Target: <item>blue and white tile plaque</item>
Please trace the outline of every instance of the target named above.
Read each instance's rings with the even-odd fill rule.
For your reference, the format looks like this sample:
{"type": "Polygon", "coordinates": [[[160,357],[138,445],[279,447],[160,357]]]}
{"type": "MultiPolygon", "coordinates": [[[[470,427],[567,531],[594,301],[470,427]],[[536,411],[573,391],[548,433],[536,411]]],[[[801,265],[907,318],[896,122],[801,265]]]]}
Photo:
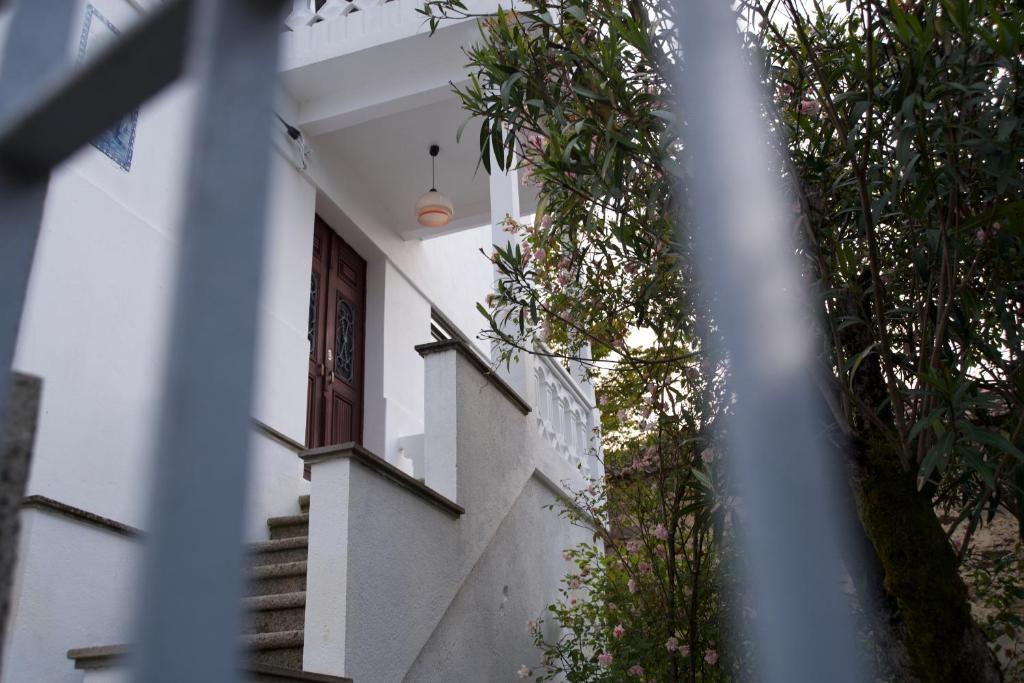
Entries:
{"type": "MultiPolygon", "coordinates": [[[[138,118],[138,108],[127,115],[107,131],[100,135],[92,141],[93,146],[102,152],[126,171],[130,171],[138,118]]],[[[91,4],[88,3],[79,45],[78,61],[81,62],[120,35],[120,31],[91,4]]]]}

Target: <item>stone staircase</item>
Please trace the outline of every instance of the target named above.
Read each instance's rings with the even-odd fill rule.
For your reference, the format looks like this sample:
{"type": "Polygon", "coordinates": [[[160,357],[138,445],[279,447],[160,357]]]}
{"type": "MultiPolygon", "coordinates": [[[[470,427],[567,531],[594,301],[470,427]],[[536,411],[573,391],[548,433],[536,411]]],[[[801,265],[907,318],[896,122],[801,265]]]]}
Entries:
{"type": "MultiPolygon", "coordinates": [[[[306,578],[308,551],[309,495],[299,497],[299,514],[268,519],[270,540],[250,545],[249,583],[245,606],[249,615],[243,642],[250,654],[247,681],[251,683],[352,683],[350,679],[303,672],[304,617],[306,601],[306,578]]],[[[75,661],[76,668],[86,670],[85,683],[91,683],[91,674],[121,666],[128,646],[100,646],[70,650],[67,656],[75,661]]]]}
{"type": "Polygon", "coordinates": [[[300,514],[268,519],[270,540],[250,546],[252,552],[249,573],[249,597],[244,601],[250,616],[245,640],[255,662],[292,670],[302,670],[306,578],[308,550],[309,496],[302,496],[299,500],[300,514]]]}

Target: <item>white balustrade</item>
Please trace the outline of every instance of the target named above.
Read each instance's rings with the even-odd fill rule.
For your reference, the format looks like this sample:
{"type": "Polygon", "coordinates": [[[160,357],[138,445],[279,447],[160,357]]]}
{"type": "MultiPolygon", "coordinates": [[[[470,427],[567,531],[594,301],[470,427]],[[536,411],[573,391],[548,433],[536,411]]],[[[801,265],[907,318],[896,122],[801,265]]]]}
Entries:
{"type": "Polygon", "coordinates": [[[293,0],[293,9],[285,21],[287,29],[294,32],[321,22],[331,21],[340,18],[346,18],[357,12],[370,12],[387,4],[395,4],[408,5],[409,13],[412,17],[416,17],[415,8],[423,5],[407,0],[327,0],[317,8],[317,0],[293,0]]]}
{"type": "Polygon", "coordinates": [[[545,354],[549,351],[541,346],[534,368],[535,398],[536,409],[534,414],[539,432],[559,456],[587,477],[600,475],[597,456],[599,440],[596,432],[599,422],[599,414],[589,397],[593,395],[590,387],[582,385],[556,360],[545,354]]]}

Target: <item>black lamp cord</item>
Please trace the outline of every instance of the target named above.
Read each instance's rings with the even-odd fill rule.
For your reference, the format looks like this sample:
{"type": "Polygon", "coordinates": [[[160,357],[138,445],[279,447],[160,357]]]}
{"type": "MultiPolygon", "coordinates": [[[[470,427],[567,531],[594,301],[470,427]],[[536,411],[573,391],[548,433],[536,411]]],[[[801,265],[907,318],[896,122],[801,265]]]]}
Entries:
{"type": "Polygon", "coordinates": [[[286,130],[288,136],[293,140],[298,141],[302,136],[301,131],[284,120],[279,114],[275,112],[275,115],[279,121],[283,124],[286,130]]]}

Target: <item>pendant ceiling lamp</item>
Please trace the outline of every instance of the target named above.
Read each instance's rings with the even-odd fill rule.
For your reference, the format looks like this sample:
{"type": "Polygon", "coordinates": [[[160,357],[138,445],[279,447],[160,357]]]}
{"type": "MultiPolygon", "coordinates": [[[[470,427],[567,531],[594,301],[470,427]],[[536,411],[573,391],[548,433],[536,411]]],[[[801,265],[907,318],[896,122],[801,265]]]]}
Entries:
{"type": "Polygon", "coordinates": [[[433,228],[443,227],[451,221],[453,214],[453,204],[450,198],[436,190],[435,183],[435,163],[440,147],[435,144],[430,146],[429,151],[432,158],[432,180],[431,189],[419,198],[415,206],[417,221],[421,226],[433,228]]]}

